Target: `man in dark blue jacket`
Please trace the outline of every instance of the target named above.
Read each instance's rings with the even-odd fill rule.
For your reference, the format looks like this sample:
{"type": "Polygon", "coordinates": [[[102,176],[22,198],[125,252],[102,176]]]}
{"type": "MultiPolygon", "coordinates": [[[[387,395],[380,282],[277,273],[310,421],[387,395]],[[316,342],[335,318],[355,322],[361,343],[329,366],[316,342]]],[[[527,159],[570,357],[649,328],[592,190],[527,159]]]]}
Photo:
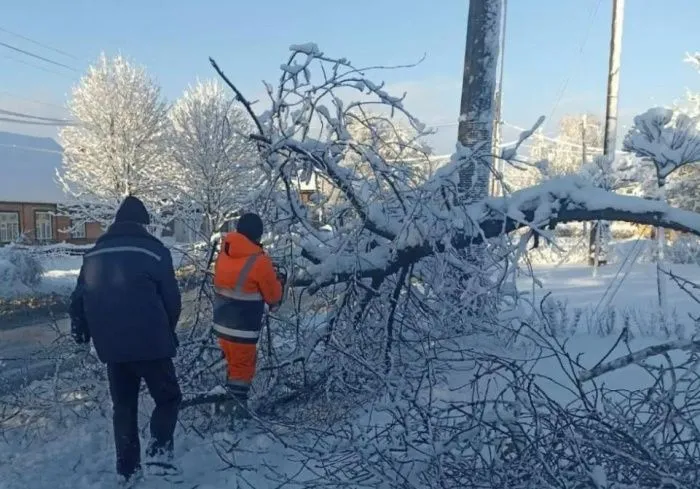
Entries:
{"type": "Polygon", "coordinates": [[[151,417],[150,430],[152,439],[147,448],[146,456],[171,459],[173,451],[173,437],[180,403],[182,398],[172,359],[178,345],[175,330],[181,311],[181,298],[174,270],[171,253],[160,241],[149,233],[146,227],[150,222],[147,210],[141,200],[130,196],[125,199],[118,210],[114,222],[91,250],[85,254],[77,285],[71,297],[70,311],[73,337],[79,343],[87,343],[92,339],[99,359],[107,365],[110,391],[113,403],[113,419],[118,473],[128,480],[141,470],[140,447],[137,422],[139,389],[143,378],[156,405],[151,417]]]}

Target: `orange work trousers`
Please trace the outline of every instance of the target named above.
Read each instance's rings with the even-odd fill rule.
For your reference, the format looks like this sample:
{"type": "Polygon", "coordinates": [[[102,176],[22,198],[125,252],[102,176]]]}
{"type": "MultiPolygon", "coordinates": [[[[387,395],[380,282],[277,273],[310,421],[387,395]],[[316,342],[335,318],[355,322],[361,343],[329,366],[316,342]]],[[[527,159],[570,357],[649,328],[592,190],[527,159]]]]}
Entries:
{"type": "Polygon", "coordinates": [[[219,344],[224,354],[228,366],[227,370],[228,380],[237,383],[251,384],[253,380],[255,373],[257,354],[257,346],[255,343],[251,344],[234,342],[219,337],[219,344]]]}

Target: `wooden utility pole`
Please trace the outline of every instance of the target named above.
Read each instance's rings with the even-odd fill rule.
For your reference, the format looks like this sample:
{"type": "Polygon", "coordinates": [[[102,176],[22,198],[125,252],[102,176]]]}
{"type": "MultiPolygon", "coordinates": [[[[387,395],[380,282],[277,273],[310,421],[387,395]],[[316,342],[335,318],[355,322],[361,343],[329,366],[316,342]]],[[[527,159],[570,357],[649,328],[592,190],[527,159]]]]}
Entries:
{"type": "Polygon", "coordinates": [[[478,151],[479,157],[473,158],[471,163],[463,166],[459,173],[459,198],[462,203],[468,203],[488,197],[490,170],[493,164],[491,154],[493,142],[495,94],[496,90],[503,0],[470,0],[468,19],[458,134],[458,140],[462,146],[478,151]]]}
{"type": "MultiPolygon", "coordinates": [[[[612,0],[613,5],[609,60],[606,105],[605,132],[603,151],[604,155],[609,161],[613,161],[615,157],[617,132],[619,88],[624,11],[624,0],[612,0]]],[[[589,264],[597,268],[600,262],[599,258],[600,250],[601,222],[597,220],[592,227],[589,241],[590,245],[589,264]]]]}

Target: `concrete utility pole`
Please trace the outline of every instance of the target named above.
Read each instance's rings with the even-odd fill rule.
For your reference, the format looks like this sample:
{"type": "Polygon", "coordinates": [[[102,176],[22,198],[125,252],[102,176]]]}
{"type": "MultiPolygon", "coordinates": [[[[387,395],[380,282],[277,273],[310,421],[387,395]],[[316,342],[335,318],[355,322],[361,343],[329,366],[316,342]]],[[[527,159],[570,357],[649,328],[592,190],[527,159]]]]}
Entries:
{"type": "Polygon", "coordinates": [[[472,164],[466,165],[459,171],[459,190],[461,202],[468,203],[488,197],[490,170],[493,164],[491,153],[493,143],[495,96],[496,89],[503,0],[469,0],[469,8],[458,134],[458,141],[465,147],[473,148],[480,143],[484,146],[478,151],[482,156],[472,164]]]}
{"type": "MultiPolygon", "coordinates": [[[[615,159],[618,114],[618,108],[619,88],[624,11],[624,0],[612,0],[613,6],[608,74],[604,146],[604,156],[611,161],[615,159]]],[[[597,268],[601,262],[599,258],[601,229],[602,224],[599,220],[592,227],[589,239],[589,265],[597,268]]]]}
{"type": "Polygon", "coordinates": [[[615,158],[618,112],[618,102],[620,75],[620,66],[623,29],[624,5],[624,0],[613,0],[613,5],[612,28],[610,45],[609,66],[606,106],[605,134],[604,147],[604,155],[610,158],[615,158]]]}

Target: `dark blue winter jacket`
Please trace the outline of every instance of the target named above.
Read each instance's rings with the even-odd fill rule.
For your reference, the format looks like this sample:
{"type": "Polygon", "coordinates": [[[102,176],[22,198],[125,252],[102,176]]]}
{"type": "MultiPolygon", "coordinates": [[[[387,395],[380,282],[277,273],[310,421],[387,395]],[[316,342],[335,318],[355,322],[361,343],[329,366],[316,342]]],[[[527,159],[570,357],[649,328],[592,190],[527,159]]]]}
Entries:
{"type": "Polygon", "coordinates": [[[163,359],[175,356],[177,344],[175,330],[181,311],[181,297],[174,271],[171,253],[158,239],[149,234],[145,227],[134,222],[115,222],[85,255],[76,288],[71,298],[70,312],[72,321],[73,334],[80,333],[91,336],[99,358],[106,363],[117,363],[163,359]]]}

